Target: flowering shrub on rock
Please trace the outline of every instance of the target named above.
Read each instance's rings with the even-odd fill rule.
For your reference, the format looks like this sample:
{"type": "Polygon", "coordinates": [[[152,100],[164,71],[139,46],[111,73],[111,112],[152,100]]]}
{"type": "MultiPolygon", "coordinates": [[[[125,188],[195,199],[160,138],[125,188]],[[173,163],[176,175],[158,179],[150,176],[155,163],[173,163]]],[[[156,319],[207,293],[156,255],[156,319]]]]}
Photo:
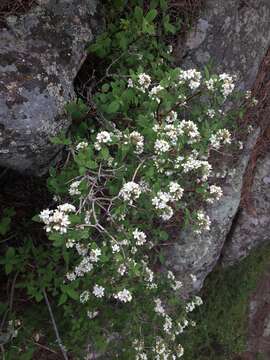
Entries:
{"type": "MultiPolygon", "coordinates": [[[[232,143],[232,136],[226,126],[231,124],[232,113],[223,111],[224,102],[234,90],[234,78],[226,74],[214,75],[194,69],[184,70],[173,66],[170,47],[156,42],[154,20],[158,12],[152,10],[144,16],[143,11],[136,8],[135,13],[120,25],[126,27],[127,33],[116,38],[120,45],[101,82],[96,87],[94,97],[89,103],[97,121],[85,130],[78,132],[69,148],[69,159],[60,173],[50,179],[50,186],[56,194],[57,208],[43,210],[39,215],[54,246],[62,247],[67,269],[63,287],[78,294],[78,318],[72,319],[73,326],[89,332],[93,352],[106,352],[108,358],[145,360],[149,359],[170,360],[181,358],[184,353],[180,336],[188,325],[195,326],[189,313],[202,303],[201,298],[186,299],[181,290],[181,280],[163,266],[162,248],[170,237],[169,225],[176,222],[180,226],[191,225],[197,233],[210,230],[211,222],[204,209],[205,204],[217,201],[222,195],[222,188],[215,183],[215,175],[211,163],[211,155],[232,143]],[[134,30],[140,16],[149,24],[134,30]],[[142,33],[146,36],[145,43],[141,42],[142,33]]],[[[108,56],[105,50],[106,36],[102,35],[90,50],[102,57],[108,56]]],[[[64,291],[59,302],[64,305],[68,299],[64,291]]]]}

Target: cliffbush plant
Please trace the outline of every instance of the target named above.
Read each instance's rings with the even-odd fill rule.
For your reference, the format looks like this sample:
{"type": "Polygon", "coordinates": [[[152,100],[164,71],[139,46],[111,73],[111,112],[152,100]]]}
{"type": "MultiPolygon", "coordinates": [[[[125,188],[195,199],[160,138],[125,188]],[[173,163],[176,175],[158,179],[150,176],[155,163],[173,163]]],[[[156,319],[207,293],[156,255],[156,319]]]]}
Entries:
{"type": "Polygon", "coordinates": [[[234,78],[227,74],[211,75],[206,67],[203,73],[195,69],[184,70],[174,66],[171,46],[166,44],[165,39],[176,31],[178,24],[172,24],[167,11],[167,1],[157,0],[146,5],[138,0],[131,5],[116,0],[114,14],[108,14],[115,19],[88,49],[104,66],[98,79],[93,74],[89,86],[83,93],[84,101],[68,104],[67,111],[77,119],[89,119],[80,124],[70,138],[57,137],[54,141],[66,145],[68,156],[61,170],[52,169],[48,187],[54,194],[55,206],[44,210],[35,219],[43,223],[52,245],[30,244],[27,248],[26,262],[31,253],[35,260],[34,272],[23,276],[24,280],[21,284],[36,301],[46,300],[45,288],[57,300],[63,316],[59,323],[65,329],[64,338],[66,348],[82,357],[82,348],[89,344],[88,359],[104,353],[107,359],[170,360],[181,358],[184,353],[180,337],[187,326],[196,326],[190,314],[203,301],[198,297],[187,299],[182,292],[182,280],[164,266],[163,247],[169,245],[172,233],[187,225],[192,226],[197,233],[210,230],[211,222],[205,211],[205,205],[218,200],[222,195],[222,189],[216,182],[215,170],[210,161],[234,140],[228,128],[234,127],[236,110],[224,112],[224,102],[229,99],[234,89],[234,78]]]}
{"type": "Polygon", "coordinates": [[[171,48],[158,40],[157,34],[160,28],[155,20],[159,14],[154,5],[147,13],[140,7],[136,7],[129,17],[120,20],[119,24],[109,26],[109,31],[99,37],[89,50],[97,56],[110,61],[104,75],[90,90],[94,96],[87,102],[95,118],[85,132],[79,131],[69,147],[69,158],[60,174],[55,173],[49,183],[59,204],[55,208],[42,211],[40,217],[53,244],[63,249],[67,269],[59,304],[66,304],[70,294],[79,303],[73,323],[79,328],[86,327],[89,332],[93,353],[106,352],[108,358],[135,359],[176,359],[182,357],[184,351],[181,344],[181,335],[187,325],[195,325],[188,315],[202,300],[197,297],[186,301],[181,294],[181,281],[169,270],[164,267],[161,247],[165,246],[170,236],[170,225],[177,223],[179,228],[188,224],[198,233],[210,230],[210,220],[204,210],[204,204],[214,202],[222,196],[222,189],[214,183],[215,175],[209,158],[231,143],[233,137],[225,126],[231,123],[232,115],[222,110],[225,101],[234,90],[233,78],[226,74],[211,76],[207,70],[203,73],[195,69],[183,70],[172,65],[171,48]]]}

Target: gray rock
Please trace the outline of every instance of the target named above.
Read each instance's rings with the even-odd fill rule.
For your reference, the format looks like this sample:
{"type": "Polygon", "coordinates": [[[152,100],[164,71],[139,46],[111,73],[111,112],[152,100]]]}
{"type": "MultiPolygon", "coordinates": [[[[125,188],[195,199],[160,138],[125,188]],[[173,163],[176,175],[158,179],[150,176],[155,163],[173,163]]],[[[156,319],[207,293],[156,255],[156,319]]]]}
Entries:
{"type": "Polygon", "coordinates": [[[251,150],[255,144],[259,131],[257,130],[250,138],[245,147],[234,171],[226,178],[226,182],[223,188],[223,196],[218,202],[207,209],[207,212],[212,222],[210,230],[199,235],[190,230],[180,232],[179,240],[167,250],[166,259],[166,265],[174,271],[184,284],[184,288],[188,293],[200,290],[206,277],[212,270],[216,264],[220,256],[224,243],[229,232],[240,202],[243,176],[249,160],[251,150]],[[196,280],[192,281],[190,274],[195,275],[196,280]]]}
{"type": "Polygon", "coordinates": [[[96,13],[97,7],[97,0],[39,0],[39,5],[35,7],[28,13],[19,17],[11,16],[7,20],[7,27],[0,29],[0,166],[12,168],[21,172],[27,172],[38,175],[47,170],[51,161],[59,151],[59,147],[50,143],[50,138],[56,135],[61,130],[65,131],[70,126],[70,121],[64,111],[64,104],[73,99],[75,95],[72,83],[86,55],[85,47],[92,39],[100,24],[96,13]]]}
{"type": "Polygon", "coordinates": [[[251,213],[246,210],[242,211],[239,216],[232,232],[229,240],[225,245],[223,251],[222,263],[224,266],[233,264],[237,261],[247,256],[251,249],[267,241],[270,241],[270,234],[269,230],[270,226],[270,183],[264,179],[269,179],[270,173],[270,158],[269,155],[260,160],[257,165],[252,190],[252,198],[254,207],[254,211],[251,213]]]}
{"type": "MultiPolygon", "coordinates": [[[[252,0],[248,1],[228,0],[206,0],[205,10],[192,31],[188,34],[185,46],[180,46],[177,56],[183,68],[202,68],[211,62],[213,72],[218,73],[224,72],[237,75],[237,88],[243,90],[249,90],[256,78],[259,66],[270,44],[270,0],[252,0]]],[[[181,233],[178,241],[171,248],[167,250],[166,265],[177,273],[184,283],[184,290],[188,293],[199,290],[202,286],[205,278],[213,269],[220,257],[226,239],[230,231],[234,217],[238,211],[240,200],[243,178],[254,144],[259,133],[258,128],[245,145],[233,175],[226,178],[226,183],[223,190],[225,196],[214,206],[206,209],[212,222],[212,226],[210,231],[199,236],[194,234],[190,229],[181,233]],[[196,280],[192,281],[190,275],[195,275],[196,280]]]]}
{"type": "Polygon", "coordinates": [[[201,67],[210,62],[212,63],[216,72],[225,72],[237,75],[238,88],[245,90],[249,89],[252,85],[256,77],[259,65],[269,46],[270,42],[270,0],[251,0],[247,1],[231,0],[207,0],[205,10],[192,31],[188,34],[186,43],[184,49],[178,55],[179,60],[185,54],[184,67],[201,67]]]}

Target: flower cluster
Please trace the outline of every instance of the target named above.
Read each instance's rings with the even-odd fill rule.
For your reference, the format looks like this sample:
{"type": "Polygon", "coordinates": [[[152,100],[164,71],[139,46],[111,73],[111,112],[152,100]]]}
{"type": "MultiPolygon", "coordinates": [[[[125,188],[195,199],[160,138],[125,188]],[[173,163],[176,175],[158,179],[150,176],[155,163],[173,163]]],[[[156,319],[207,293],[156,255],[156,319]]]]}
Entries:
{"type": "MultiPolygon", "coordinates": [[[[183,357],[184,351],[180,337],[187,326],[196,326],[188,314],[201,304],[201,299],[184,300],[182,279],[168,269],[156,272],[164,255],[156,254],[169,237],[167,228],[175,226],[190,225],[198,235],[210,229],[211,221],[204,206],[219,200],[222,195],[222,189],[212,182],[214,178],[210,154],[216,150],[222,151],[222,146],[232,143],[232,137],[225,124],[226,112],[217,107],[222,94],[224,102],[234,89],[233,77],[225,74],[204,79],[203,74],[196,70],[169,69],[161,75],[149,75],[141,68],[136,72],[131,70],[127,82],[121,77],[114,80],[113,91],[105,90],[96,105],[100,112],[107,112],[110,125],[97,130],[94,126],[85,140],[78,143],[72,153],[73,163],[65,168],[64,178],[67,189],[66,196],[70,196],[75,205],[66,204],[60,205],[54,210],[45,210],[39,215],[53,241],[59,241],[59,237],[72,258],[68,263],[69,270],[66,274],[65,284],[79,291],[79,299],[87,319],[99,318],[90,322],[92,326],[102,318],[107,320],[109,333],[121,332],[114,317],[119,315],[130,322],[133,347],[130,359],[143,360],[174,360],[183,357]],[[153,328],[152,338],[144,329],[141,322],[150,323],[153,328]],[[114,104],[119,100],[117,112],[113,113],[114,104]],[[223,123],[217,123],[222,117],[223,123]],[[170,224],[164,225],[167,220],[170,224]]],[[[127,334],[123,333],[118,337],[124,339],[127,334]]]]}
{"type": "Polygon", "coordinates": [[[169,220],[173,215],[174,212],[172,207],[168,204],[181,200],[184,191],[180,185],[178,183],[171,181],[169,185],[169,190],[168,192],[160,191],[152,198],[152,204],[159,213],[162,219],[165,221],[169,220]]]}
{"type": "Polygon", "coordinates": [[[144,147],[144,138],[138,131],[134,131],[130,133],[129,138],[132,144],[134,144],[136,149],[135,152],[136,154],[140,154],[143,153],[144,147]]]}
{"type": "Polygon", "coordinates": [[[94,145],[95,149],[97,150],[101,150],[102,144],[107,144],[111,143],[112,139],[112,134],[110,132],[106,131],[102,131],[98,133],[96,137],[96,141],[94,145]]]}
{"type": "Polygon", "coordinates": [[[214,149],[218,150],[221,146],[227,144],[231,144],[231,136],[230,132],[226,129],[221,129],[217,131],[217,133],[211,135],[210,140],[211,145],[214,149]]]}
{"type": "Polygon", "coordinates": [[[72,182],[69,188],[69,193],[71,196],[80,195],[81,195],[81,191],[79,190],[79,186],[81,182],[82,181],[76,181],[72,182]]]}
{"type": "Polygon", "coordinates": [[[123,198],[124,201],[128,202],[129,205],[132,205],[134,201],[138,199],[140,196],[142,192],[142,190],[139,184],[135,183],[134,181],[130,181],[130,182],[125,183],[119,193],[119,196],[123,198]]]}
{"type": "Polygon", "coordinates": [[[195,90],[200,87],[202,75],[201,75],[200,71],[199,71],[195,69],[191,69],[187,70],[184,70],[180,71],[179,78],[180,82],[188,82],[191,90],[195,90]]]}
{"type": "Polygon", "coordinates": [[[222,82],[222,91],[223,95],[225,98],[232,93],[235,87],[234,81],[233,77],[225,73],[219,75],[219,78],[222,82]]]}
{"type": "Polygon", "coordinates": [[[51,210],[47,209],[42,211],[39,216],[40,218],[44,223],[46,232],[50,232],[55,231],[60,232],[60,234],[62,234],[66,233],[70,224],[69,213],[77,211],[76,210],[76,208],[72,205],[67,203],[65,204],[59,205],[56,210],[51,210]]]}

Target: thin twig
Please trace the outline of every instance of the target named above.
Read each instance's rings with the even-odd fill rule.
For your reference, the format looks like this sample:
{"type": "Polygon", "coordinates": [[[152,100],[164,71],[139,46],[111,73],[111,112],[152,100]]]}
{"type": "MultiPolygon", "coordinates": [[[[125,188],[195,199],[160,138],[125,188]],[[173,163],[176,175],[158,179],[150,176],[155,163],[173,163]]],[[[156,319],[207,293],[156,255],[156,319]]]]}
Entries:
{"type": "Polygon", "coordinates": [[[44,288],[42,290],[45,300],[46,304],[48,308],[51,319],[55,333],[57,340],[57,342],[59,346],[62,353],[64,359],[67,360],[68,360],[68,357],[64,346],[60,337],[58,329],[56,323],[51,307],[47,294],[44,288]]]}
{"type": "Polygon", "coordinates": [[[10,293],[9,302],[9,307],[6,311],[3,317],[0,328],[0,332],[1,332],[4,326],[8,312],[12,312],[14,297],[15,286],[17,277],[19,273],[20,272],[16,272],[12,281],[11,289],[10,293]]]}
{"type": "Polygon", "coordinates": [[[52,349],[50,349],[50,348],[35,341],[34,340],[34,344],[39,347],[45,350],[46,350],[51,353],[57,354],[57,352],[52,349]]]}

